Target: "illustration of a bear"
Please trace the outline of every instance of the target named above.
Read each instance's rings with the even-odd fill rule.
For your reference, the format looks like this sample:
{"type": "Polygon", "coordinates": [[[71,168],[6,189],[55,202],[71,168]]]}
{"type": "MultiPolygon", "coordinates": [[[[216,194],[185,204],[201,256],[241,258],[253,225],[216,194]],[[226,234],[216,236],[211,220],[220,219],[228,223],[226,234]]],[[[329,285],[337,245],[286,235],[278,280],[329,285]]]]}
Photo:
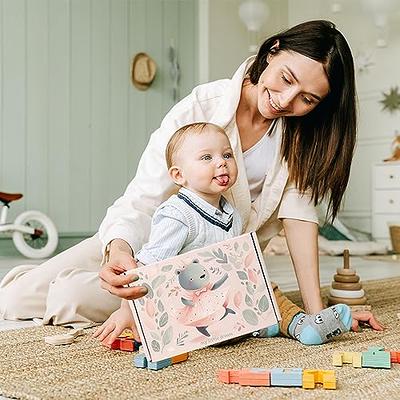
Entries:
{"type": "Polygon", "coordinates": [[[229,276],[226,273],[214,283],[210,282],[210,275],[206,268],[201,265],[198,260],[193,260],[192,263],[177,271],[178,280],[180,285],[186,292],[184,296],[181,300],[185,307],[178,311],[178,319],[182,324],[195,327],[199,332],[208,337],[210,336],[207,327],[224,318],[229,314],[235,314],[235,311],[227,307],[228,289],[220,289],[229,276]]]}

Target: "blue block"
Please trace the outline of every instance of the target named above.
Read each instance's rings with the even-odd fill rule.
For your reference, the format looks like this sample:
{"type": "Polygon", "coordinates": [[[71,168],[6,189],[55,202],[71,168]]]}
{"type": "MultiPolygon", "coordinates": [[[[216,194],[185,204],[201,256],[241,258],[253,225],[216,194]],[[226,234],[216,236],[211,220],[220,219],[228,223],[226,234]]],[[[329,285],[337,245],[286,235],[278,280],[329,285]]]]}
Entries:
{"type": "Polygon", "coordinates": [[[147,368],[148,366],[148,364],[146,356],[144,354],[140,353],[141,354],[137,354],[134,358],[134,365],[139,368],[147,368]]]}
{"type": "Polygon", "coordinates": [[[271,386],[283,386],[298,387],[302,387],[302,380],[303,370],[300,368],[288,368],[284,369],[280,368],[272,368],[271,371],[271,386]]]}
{"type": "Polygon", "coordinates": [[[151,361],[148,362],[148,369],[153,370],[159,370],[169,366],[172,365],[171,358],[169,358],[167,359],[153,362],[151,361]]]}
{"type": "Polygon", "coordinates": [[[362,367],[381,368],[390,369],[391,367],[390,352],[386,352],[383,347],[370,347],[367,352],[362,352],[362,367]]]}

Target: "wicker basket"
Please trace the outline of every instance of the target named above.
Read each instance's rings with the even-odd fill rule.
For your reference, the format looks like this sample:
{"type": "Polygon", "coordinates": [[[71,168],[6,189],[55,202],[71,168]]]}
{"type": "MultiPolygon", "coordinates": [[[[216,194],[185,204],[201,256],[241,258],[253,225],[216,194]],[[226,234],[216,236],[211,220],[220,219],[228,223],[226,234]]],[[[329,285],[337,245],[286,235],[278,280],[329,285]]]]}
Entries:
{"type": "Polygon", "coordinates": [[[392,246],[394,252],[400,254],[400,224],[398,225],[390,225],[389,228],[392,246]]]}

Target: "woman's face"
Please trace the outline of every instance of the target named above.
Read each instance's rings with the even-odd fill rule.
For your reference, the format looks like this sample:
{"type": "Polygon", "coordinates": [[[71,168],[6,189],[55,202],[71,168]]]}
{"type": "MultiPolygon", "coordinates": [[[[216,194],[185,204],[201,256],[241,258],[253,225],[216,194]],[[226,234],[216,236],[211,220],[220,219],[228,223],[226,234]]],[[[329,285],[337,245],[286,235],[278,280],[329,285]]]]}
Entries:
{"type": "Polygon", "coordinates": [[[329,84],[328,79],[321,63],[295,52],[289,51],[280,51],[276,54],[270,55],[268,59],[269,64],[261,75],[258,84],[258,107],[259,111],[264,118],[273,119],[284,116],[302,116],[313,110],[329,92],[329,84]]]}

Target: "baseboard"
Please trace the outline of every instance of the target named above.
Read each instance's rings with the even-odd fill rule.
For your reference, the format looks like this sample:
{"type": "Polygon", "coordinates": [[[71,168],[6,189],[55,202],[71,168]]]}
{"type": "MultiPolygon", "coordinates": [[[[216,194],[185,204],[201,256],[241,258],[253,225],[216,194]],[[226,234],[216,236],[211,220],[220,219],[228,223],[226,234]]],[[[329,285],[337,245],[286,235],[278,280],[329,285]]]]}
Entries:
{"type": "MultiPolygon", "coordinates": [[[[59,233],[59,242],[55,254],[61,253],[63,251],[73,246],[83,240],[93,235],[94,233],[83,232],[75,233],[66,233],[59,233]]],[[[17,257],[21,255],[16,249],[12,241],[12,238],[8,236],[2,236],[0,239],[0,256],[9,257],[17,257]]]]}

